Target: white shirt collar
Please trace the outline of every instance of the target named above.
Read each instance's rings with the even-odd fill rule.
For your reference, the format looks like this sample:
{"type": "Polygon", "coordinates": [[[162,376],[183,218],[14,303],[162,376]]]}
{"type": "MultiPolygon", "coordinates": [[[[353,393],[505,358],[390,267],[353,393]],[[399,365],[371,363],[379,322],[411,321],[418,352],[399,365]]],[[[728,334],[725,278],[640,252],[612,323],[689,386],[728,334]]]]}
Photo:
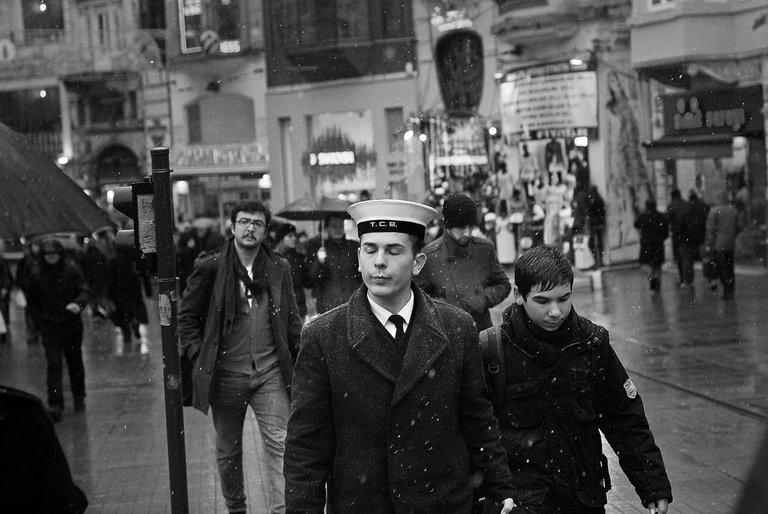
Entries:
{"type": "Polygon", "coordinates": [[[379,305],[371,298],[370,293],[367,294],[367,298],[369,302],[372,312],[389,333],[394,337],[396,332],[396,328],[394,324],[388,320],[392,314],[399,314],[405,321],[403,329],[406,332],[412,315],[414,307],[414,295],[412,290],[409,290],[410,295],[408,300],[401,310],[396,313],[392,313],[379,305]]]}

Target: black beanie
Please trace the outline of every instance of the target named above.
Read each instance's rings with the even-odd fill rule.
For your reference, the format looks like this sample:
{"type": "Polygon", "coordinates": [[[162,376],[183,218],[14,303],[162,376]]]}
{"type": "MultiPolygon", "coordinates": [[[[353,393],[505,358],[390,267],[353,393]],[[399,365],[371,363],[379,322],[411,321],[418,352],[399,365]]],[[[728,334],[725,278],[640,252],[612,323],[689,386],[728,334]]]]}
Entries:
{"type": "Polygon", "coordinates": [[[468,196],[464,194],[450,194],[444,198],[443,209],[443,214],[444,224],[446,228],[450,228],[470,226],[476,226],[478,222],[477,217],[477,211],[474,201],[468,196]]]}
{"type": "Polygon", "coordinates": [[[285,236],[291,233],[296,233],[296,227],[292,224],[286,223],[279,226],[275,233],[275,242],[281,242],[285,236]]]}

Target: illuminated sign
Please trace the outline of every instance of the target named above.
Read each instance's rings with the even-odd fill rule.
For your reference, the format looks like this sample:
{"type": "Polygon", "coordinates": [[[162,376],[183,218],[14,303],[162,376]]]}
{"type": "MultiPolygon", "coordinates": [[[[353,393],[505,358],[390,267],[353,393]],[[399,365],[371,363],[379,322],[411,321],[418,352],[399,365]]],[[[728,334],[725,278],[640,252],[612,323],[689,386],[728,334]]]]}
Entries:
{"type": "Polygon", "coordinates": [[[330,165],[355,164],[355,155],[353,151],[339,151],[335,152],[327,152],[309,153],[309,161],[311,166],[326,166],[330,165]]]}
{"type": "Polygon", "coordinates": [[[178,0],[180,25],[180,34],[181,50],[183,54],[197,53],[202,52],[209,54],[239,53],[243,49],[240,40],[243,25],[241,21],[239,0],[214,0],[210,1],[196,0],[178,0]]]}

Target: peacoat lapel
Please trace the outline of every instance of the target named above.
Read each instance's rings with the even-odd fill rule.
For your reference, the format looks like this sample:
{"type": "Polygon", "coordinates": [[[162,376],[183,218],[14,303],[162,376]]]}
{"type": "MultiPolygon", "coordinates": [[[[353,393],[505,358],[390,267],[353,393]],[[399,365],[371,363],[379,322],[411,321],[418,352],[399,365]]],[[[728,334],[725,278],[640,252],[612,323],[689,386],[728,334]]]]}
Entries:
{"type": "Polygon", "coordinates": [[[381,375],[394,384],[396,384],[401,365],[401,358],[392,347],[379,337],[377,327],[380,323],[371,310],[367,297],[367,289],[362,285],[351,297],[346,307],[347,311],[347,329],[348,341],[353,351],[365,362],[381,375]]]}
{"type": "Polygon", "coordinates": [[[416,286],[412,285],[415,297],[415,304],[411,322],[411,330],[406,353],[395,388],[392,403],[394,407],[418,382],[429,373],[434,364],[444,351],[448,343],[448,337],[441,323],[441,318],[432,301],[416,286]]]}
{"type": "Polygon", "coordinates": [[[408,346],[405,357],[402,361],[390,345],[377,336],[376,327],[381,324],[373,314],[368,303],[366,287],[362,286],[351,298],[347,306],[347,318],[348,340],[353,350],[362,360],[395,385],[392,406],[403,398],[430,369],[443,352],[448,342],[448,338],[440,322],[440,317],[432,302],[417,287],[413,288],[415,296],[415,306],[411,324],[408,346]]]}

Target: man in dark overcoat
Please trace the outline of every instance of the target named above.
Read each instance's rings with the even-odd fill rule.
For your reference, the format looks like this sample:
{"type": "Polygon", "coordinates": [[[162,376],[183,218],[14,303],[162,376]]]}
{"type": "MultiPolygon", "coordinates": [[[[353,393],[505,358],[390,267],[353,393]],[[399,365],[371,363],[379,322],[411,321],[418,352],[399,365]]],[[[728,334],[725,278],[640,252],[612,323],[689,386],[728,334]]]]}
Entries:
{"type": "Polygon", "coordinates": [[[301,321],[293,292],[290,267],[287,261],[272,251],[264,241],[270,214],[263,202],[241,202],[233,207],[231,216],[233,235],[218,253],[199,259],[189,277],[178,315],[180,353],[192,362],[193,406],[204,413],[211,407],[216,435],[216,453],[223,494],[230,513],[247,511],[242,465],[242,437],[245,415],[249,404],[256,416],[264,444],[269,480],[269,513],[284,512],[283,452],[289,411],[291,377],[299,344],[301,321]]]}
{"type": "Polygon", "coordinates": [[[477,223],[476,207],[473,200],[465,194],[451,194],[445,198],[443,208],[443,218],[446,230],[445,234],[425,247],[426,262],[424,268],[415,279],[417,285],[423,289],[429,296],[441,299],[468,312],[473,318],[479,331],[491,327],[490,308],[499,304],[510,294],[512,287],[509,278],[499,262],[495,247],[487,239],[471,236],[471,230],[477,223]]]}
{"type": "Polygon", "coordinates": [[[655,292],[660,291],[661,281],[661,267],[665,260],[664,243],[669,234],[668,220],[665,215],[657,210],[657,205],[654,199],[650,198],[646,200],[646,210],[635,219],[634,226],[640,233],[640,249],[639,262],[650,267],[649,280],[650,289],[655,292]]]}
{"type": "Polygon", "coordinates": [[[286,501],[288,513],[323,513],[327,501],[328,513],[471,513],[474,498],[482,496],[504,504],[495,511],[509,514],[514,506],[509,485],[511,480],[492,407],[486,396],[478,338],[471,317],[459,308],[428,298],[411,280],[422,269],[426,256],[420,252],[426,226],[437,211],[422,204],[395,200],[374,200],[350,205],[349,212],[356,221],[361,239],[359,262],[364,284],[346,303],[309,322],[302,333],[302,346],[294,373],[292,404],[285,455],[286,501]]]}

